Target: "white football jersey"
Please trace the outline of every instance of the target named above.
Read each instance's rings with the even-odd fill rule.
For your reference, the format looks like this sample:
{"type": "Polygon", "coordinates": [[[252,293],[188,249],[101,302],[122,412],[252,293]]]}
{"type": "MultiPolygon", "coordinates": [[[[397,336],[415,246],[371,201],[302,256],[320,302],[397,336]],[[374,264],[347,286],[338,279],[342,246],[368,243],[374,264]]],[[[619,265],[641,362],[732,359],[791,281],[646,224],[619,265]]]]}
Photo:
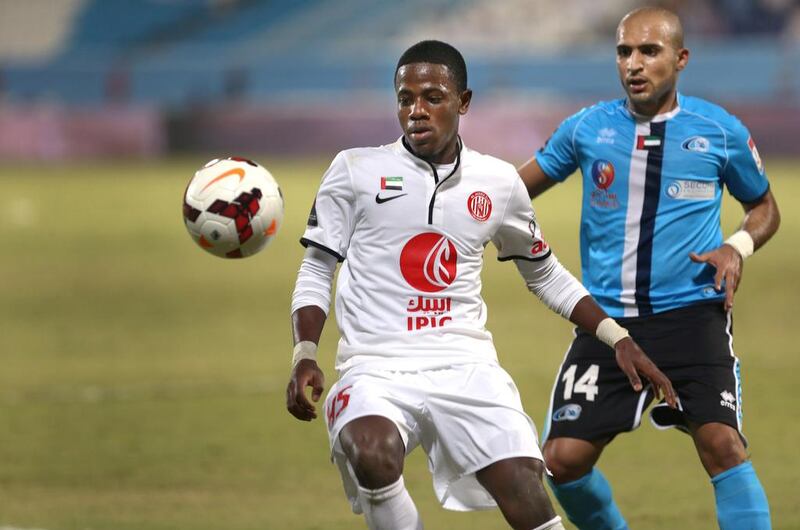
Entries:
{"type": "Polygon", "coordinates": [[[381,147],[348,149],[337,154],[323,178],[301,243],[325,250],[343,262],[337,281],[335,304],[337,322],[341,334],[335,367],[341,372],[365,362],[391,370],[412,370],[472,362],[496,362],[497,358],[490,333],[485,327],[487,312],[481,293],[481,271],[484,248],[490,240],[497,247],[499,260],[521,259],[535,261],[547,259],[552,255],[537,223],[528,195],[513,165],[462,146],[453,171],[439,175],[435,167],[411,153],[401,140],[381,147]]]}

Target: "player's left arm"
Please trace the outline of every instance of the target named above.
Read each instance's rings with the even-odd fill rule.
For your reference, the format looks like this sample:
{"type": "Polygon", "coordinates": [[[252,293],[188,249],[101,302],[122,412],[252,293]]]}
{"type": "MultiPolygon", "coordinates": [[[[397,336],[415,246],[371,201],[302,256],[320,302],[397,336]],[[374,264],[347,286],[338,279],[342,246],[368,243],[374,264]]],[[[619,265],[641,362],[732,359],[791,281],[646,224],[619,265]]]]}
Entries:
{"type": "Polygon", "coordinates": [[[671,383],[639,346],[629,335],[627,331],[610,318],[578,280],[550,253],[545,259],[536,261],[519,258],[513,259],[529,290],[551,309],[578,326],[592,333],[600,340],[613,349],[618,366],[627,376],[633,389],[637,392],[643,390],[642,377],[649,381],[657,397],[663,395],[669,405],[674,408],[677,406],[677,397],[671,383]]]}
{"type": "Polygon", "coordinates": [[[700,254],[691,251],[690,257],[694,262],[711,264],[716,270],[715,279],[716,289],[720,291],[724,280],[725,286],[725,308],[730,309],[733,305],[734,295],[741,281],[743,270],[743,261],[768,241],[776,232],[780,224],[780,215],[776,201],[772,193],[768,190],[760,199],[754,202],[742,202],[745,215],[738,231],[729,238],[719,247],[711,251],[700,254]]]}
{"type": "Polygon", "coordinates": [[[711,264],[716,269],[715,282],[717,290],[721,289],[724,281],[725,289],[725,308],[729,310],[733,305],[734,295],[741,281],[744,260],[768,241],[776,232],[780,223],[780,215],[776,201],[769,187],[764,167],[754,141],[745,126],[737,119],[732,117],[726,122],[729,140],[727,146],[728,157],[722,172],[722,177],[730,192],[743,206],[745,215],[738,231],[731,235],[720,247],[701,254],[691,252],[690,257],[694,262],[711,264]]]}
{"type": "Polygon", "coordinates": [[[511,197],[501,225],[492,240],[498,251],[500,261],[513,260],[530,291],[552,310],[582,328],[593,333],[614,350],[618,365],[628,378],[635,392],[643,389],[641,376],[649,380],[655,393],[663,395],[671,407],[677,407],[677,397],[669,380],[656,366],[622,327],[609,317],[590,295],[584,286],[558,261],[544,238],[520,179],[515,179],[511,197]]]}

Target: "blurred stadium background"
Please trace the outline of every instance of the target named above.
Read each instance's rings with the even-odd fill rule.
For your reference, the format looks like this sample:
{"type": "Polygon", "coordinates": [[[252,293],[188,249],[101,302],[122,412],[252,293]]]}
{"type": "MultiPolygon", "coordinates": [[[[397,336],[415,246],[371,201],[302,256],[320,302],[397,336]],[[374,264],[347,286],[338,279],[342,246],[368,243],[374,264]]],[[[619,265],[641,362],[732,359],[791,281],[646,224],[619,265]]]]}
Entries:
{"type": "MultiPolygon", "coordinates": [[[[291,287],[302,250],[297,243],[322,170],[339,149],[390,142],[399,136],[391,77],[398,54],[415,41],[433,37],[456,44],[466,57],[475,98],[461,130],[467,145],[521,164],[563,118],[595,100],[620,97],[614,64],[613,32],[621,15],[642,3],[630,0],[427,0],[387,1],[365,0],[0,0],[0,326],[0,529],[343,529],[363,526],[348,510],[335,468],[328,463],[323,423],[298,424],[283,409],[290,345],[288,310],[291,287]],[[235,154],[254,158],[274,172],[286,195],[286,217],[278,237],[262,255],[229,263],[203,254],[185,234],[180,217],[181,194],[189,178],[208,158],[235,154]]],[[[764,158],[784,217],[780,233],[748,265],[736,307],[736,349],[744,365],[745,424],[755,463],[771,501],[776,529],[799,529],[796,443],[800,430],[791,419],[798,406],[795,280],[800,223],[791,208],[800,195],[800,4],[795,0],[677,0],[660,3],[681,13],[692,55],[680,90],[724,104],[749,126],[764,158]]],[[[647,424],[633,435],[621,437],[601,461],[633,529],[714,529],[713,494],[688,439],[674,432],[658,433],[647,424]]],[[[552,378],[571,336],[570,327],[532,300],[513,270],[487,258],[484,293],[502,362],[516,379],[529,413],[539,425],[545,413],[552,378]]],[[[536,202],[536,208],[562,261],[577,273],[578,181],[573,179],[536,202]]],[[[438,509],[421,453],[410,458],[405,475],[429,528],[504,529],[500,513],[454,514],[438,509]]],[[[742,212],[730,199],[724,206],[725,233],[733,232],[742,212]]],[[[327,353],[335,348],[335,326],[329,325],[322,342],[327,353]]],[[[333,382],[332,354],[322,362],[333,382]]]]}

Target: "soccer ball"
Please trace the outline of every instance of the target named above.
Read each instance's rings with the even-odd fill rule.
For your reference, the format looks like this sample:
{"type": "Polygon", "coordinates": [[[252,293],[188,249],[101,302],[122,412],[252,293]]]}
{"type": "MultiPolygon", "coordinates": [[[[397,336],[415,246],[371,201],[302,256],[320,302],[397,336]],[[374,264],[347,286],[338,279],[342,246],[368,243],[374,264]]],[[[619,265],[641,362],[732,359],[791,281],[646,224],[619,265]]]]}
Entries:
{"type": "Polygon", "coordinates": [[[281,191],[276,181],[266,169],[253,161],[236,157],[213,159],[197,171],[186,188],[183,203],[183,216],[186,228],[194,241],[202,248],[214,255],[225,258],[240,258],[253,255],[261,250],[274,238],[282,222],[284,205],[281,191]]]}

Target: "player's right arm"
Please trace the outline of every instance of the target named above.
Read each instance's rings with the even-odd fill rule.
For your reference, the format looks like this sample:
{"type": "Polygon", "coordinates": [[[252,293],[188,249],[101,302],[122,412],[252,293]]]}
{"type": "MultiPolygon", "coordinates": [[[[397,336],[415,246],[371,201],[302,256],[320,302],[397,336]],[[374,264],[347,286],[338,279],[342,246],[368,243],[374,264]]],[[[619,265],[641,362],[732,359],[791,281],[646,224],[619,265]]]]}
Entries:
{"type": "Polygon", "coordinates": [[[531,199],[535,198],[554,186],[557,182],[546,175],[539,164],[535,156],[534,156],[517,169],[519,175],[526,187],[528,194],[531,199]]]}
{"type": "Polygon", "coordinates": [[[344,261],[354,229],[355,200],[346,151],[337,155],[324,175],[313,205],[301,243],[307,248],[298,274],[292,298],[292,326],[294,345],[291,376],[287,388],[287,410],[297,418],[307,422],[317,417],[315,405],[324,390],[324,375],[316,361],[316,352],[330,305],[334,273],[339,262],[344,261]],[[306,387],[312,387],[311,400],[306,395],[306,387]]]}
{"type": "Polygon", "coordinates": [[[310,246],[306,252],[299,271],[292,299],[292,327],[294,346],[291,375],[286,392],[287,410],[299,420],[309,421],[317,417],[316,408],[313,403],[318,402],[324,390],[324,375],[316,361],[316,353],[330,304],[333,278],[337,263],[337,259],[324,251],[310,246]],[[311,401],[306,394],[306,387],[311,387],[311,401]]]}
{"type": "Polygon", "coordinates": [[[543,193],[556,184],[563,181],[578,168],[578,160],[573,139],[575,135],[575,131],[588,109],[584,109],[563,121],[551,136],[532,158],[516,170],[525,185],[530,198],[534,198],[543,193]]]}

